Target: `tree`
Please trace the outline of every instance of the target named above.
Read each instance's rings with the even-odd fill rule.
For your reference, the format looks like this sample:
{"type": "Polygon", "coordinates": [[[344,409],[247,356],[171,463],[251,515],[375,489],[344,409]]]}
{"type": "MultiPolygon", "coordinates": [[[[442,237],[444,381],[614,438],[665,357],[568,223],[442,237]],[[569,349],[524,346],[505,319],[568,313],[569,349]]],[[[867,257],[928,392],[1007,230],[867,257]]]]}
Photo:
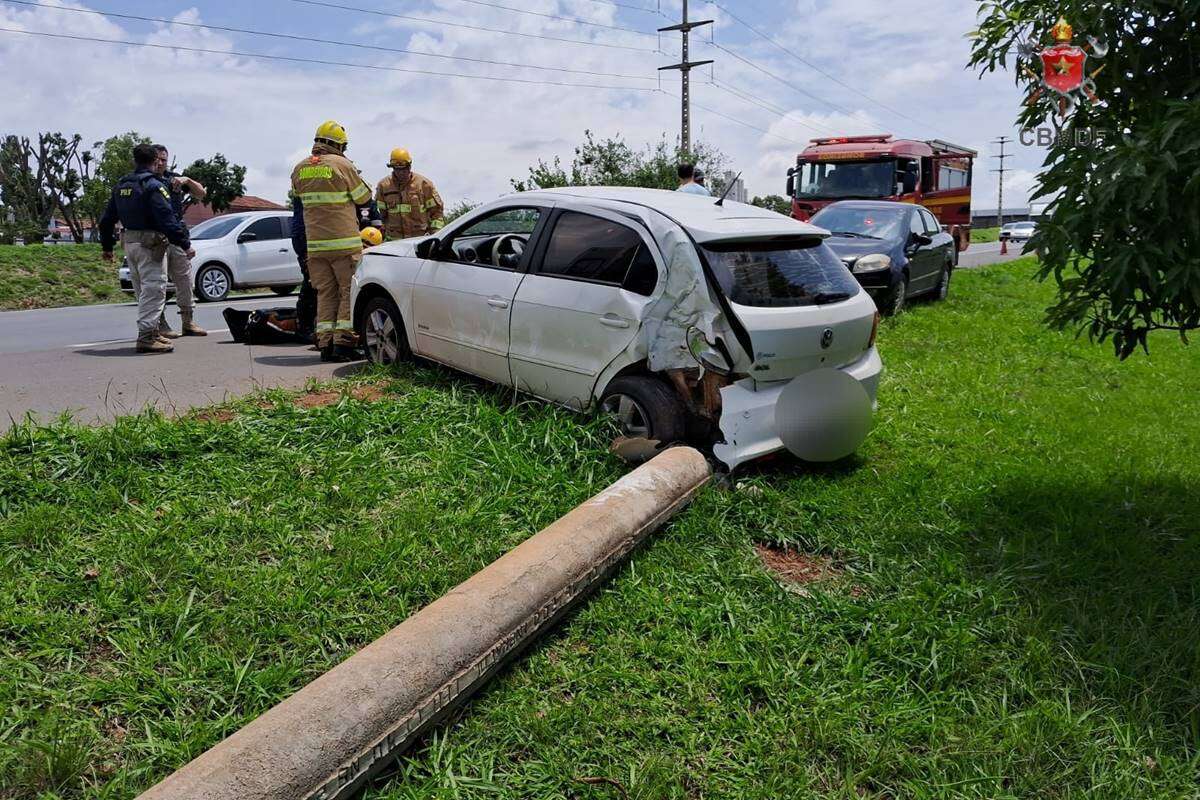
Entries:
{"type": "Polygon", "coordinates": [[[19,228],[26,228],[35,223],[41,225],[43,232],[52,212],[50,200],[42,189],[42,181],[28,138],[6,135],[0,143],[0,203],[10,209],[14,217],[13,225],[19,228]]]}
{"type": "Polygon", "coordinates": [[[54,214],[59,213],[70,229],[75,242],[83,242],[83,228],[79,202],[83,195],[84,185],[90,178],[91,153],[80,149],[82,138],[78,133],[69,138],[60,133],[38,133],[36,145],[27,137],[6,136],[0,148],[0,179],[5,203],[14,207],[31,232],[35,225],[40,226],[43,232],[54,214]]]}
{"type": "MultiPolygon", "coordinates": [[[[1186,342],[1186,332],[1200,327],[1200,56],[1194,43],[1200,35],[1200,19],[1193,3],[1174,0],[1137,0],[1116,4],[1074,0],[989,0],[981,4],[982,23],[974,34],[971,64],[985,73],[1010,67],[1010,56],[1049,43],[1048,35],[1060,15],[1108,51],[1102,60],[1088,63],[1088,76],[1100,65],[1105,68],[1094,76],[1096,104],[1080,103],[1049,150],[1033,198],[1053,198],[1031,245],[1042,253],[1041,279],[1055,278],[1058,288],[1057,302],[1046,313],[1052,327],[1085,329],[1095,342],[1112,338],[1116,355],[1124,360],[1140,345],[1146,351],[1148,333],[1158,329],[1176,330],[1186,342]],[[1090,131],[1092,142],[1082,141],[1084,131],[1090,131]]],[[[1019,120],[1025,129],[1044,125],[1063,111],[1052,92],[1044,92],[1021,110],[1019,120]]],[[[1018,83],[1029,83],[1032,97],[1042,66],[1018,55],[1013,72],[1018,83]]]]}
{"type": "Polygon", "coordinates": [[[219,153],[207,160],[198,159],[183,171],[184,175],[195,180],[205,187],[207,194],[204,202],[217,214],[227,210],[235,200],[245,194],[244,180],[246,171],[244,166],[229,163],[225,156],[219,153]]]}
{"type": "Polygon", "coordinates": [[[94,164],[92,177],[85,182],[83,196],[79,202],[82,215],[94,221],[99,221],[110,199],[113,188],[121,177],[133,171],[134,167],[132,151],[137,144],[150,144],[150,139],[136,132],[131,132],[113,136],[101,142],[94,142],[92,149],[92,156],[94,164]]]}
{"type": "Polygon", "coordinates": [[[768,195],[764,197],[756,196],[750,201],[752,205],[774,211],[783,215],[790,216],[792,209],[792,203],[785,197],[778,195],[768,195]]]}
{"type": "Polygon", "coordinates": [[[697,144],[694,153],[683,155],[663,139],[637,152],[618,137],[597,141],[591,131],[585,131],[585,141],[577,147],[568,173],[557,156],[551,164],[540,159],[525,179],[512,179],[511,184],[516,191],[567,186],[602,185],[670,189],[678,187],[677,166],[682,160],[698,164],[710,178],[707,185],[715,193],[723,189],[718,178],[726,159],[720,151],[703,143],[697,144]]]}

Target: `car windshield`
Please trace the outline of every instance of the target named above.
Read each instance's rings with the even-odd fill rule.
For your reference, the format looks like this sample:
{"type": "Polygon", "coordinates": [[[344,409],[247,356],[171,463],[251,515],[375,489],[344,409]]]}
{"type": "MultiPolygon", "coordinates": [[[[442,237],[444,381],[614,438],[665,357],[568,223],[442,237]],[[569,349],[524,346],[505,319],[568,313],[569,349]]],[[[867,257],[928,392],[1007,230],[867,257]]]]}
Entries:
{"type": "Polygon", "coordinates": [[[222,238],[247,219],[243,214],[238,216],[224,216],[214,217],[201,223],[190,231],[190,240],[206,240],[222,238]]]}
{"type": "Polygon", "coordinates": [[[796,189],[798,198],[811,199],[880,198],[893,196],[896,192],[896,168],[894,159],[864,162],[833,161],[804,163],[800,165],[796,189]]]}
{"type": "Polygon", "coordinates": [[[730,301],[739,305],[759,307],[787,307],[821,305],[848,299],[859,292],[859,285],[835,254],[819,239],[804,237],[754,242],[718,242],[701,245],[702,249],[721,287],[730,301]]]}
{"type": "Polygon", "coordinates": [[[820,210],[811,220],[812,224],[827,229],[836,236],[877,239],[895,239],[905,226],[904,221],[905,208],[860,208],[835,205],[820,210]]]}

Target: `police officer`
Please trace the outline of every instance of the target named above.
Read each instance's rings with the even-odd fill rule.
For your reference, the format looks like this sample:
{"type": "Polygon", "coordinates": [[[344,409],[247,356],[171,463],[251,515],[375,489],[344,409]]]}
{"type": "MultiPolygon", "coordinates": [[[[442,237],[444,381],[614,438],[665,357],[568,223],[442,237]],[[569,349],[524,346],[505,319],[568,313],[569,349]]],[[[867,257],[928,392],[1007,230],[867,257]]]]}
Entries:
{"type": "Polygon", "coordinates": [[[389,240],[434,234],[445,225],[443,202],[433,183],[428,178],[412,171],[412,160],[408,150],[400,147],[391,151],[388,165],[393,172],[379,182],[376,188],[375,199],[384,222],[384,233],[389,240]]]}
{"type": "MultiPolygon", "coordinates": [[[[176,302],[181,318],[181,333],[172,330],[164,315],[159,324],[159,335],[172,340],[184,336],[206,336],[207,332],[194,322],[195,302],[193,292],[193,281],[192,264],[186,253],[176,245],[168,245],[166,259],[166,273],[176,291],[176,302]]],[[[154,171],[167,188],[170,195],[173,210],[182,223],[184,212],[184,193],[190,194],[195,200],[203,201],[207,192],[200,183],[190,178],[167,171],[169,163],[169,152],[165,146],[157,143],[154,147],[159,156],[154,171]]]]}
{"type": "Polygon", "coordinates": [[[136,351],[142,353],[164,353],[173,351],[172,342],[159,336],[158,329],[165,305],[166,289],[163,265],[168,245],[176,245],[190,258],[194,255],[186,229],[171,207],[169,191],[153,171],[159,155],[151,144],[139,144],[134,149],[135,171],[121,178],[99,223],[103,260],[113,261],[116,222],[120,221],[124,229],[122,238],[131,273],[138,288],[137,335],[136,351]]]}
{"type": "Polygon", "coordinates": [[[316,338],[322,361],[342,363],[356,359],[356,340],[351,319],[350,298],[351,282],[362,252],[359,209],[370,207],[371,193],[352,162],[343,155],[349,142],[346,131],[340,124],[330,119],[317,128],[311,155],[294,168],[291,179],[294,196],[302,210],[305,230],[308,274],[317,292],[316,338]]]}

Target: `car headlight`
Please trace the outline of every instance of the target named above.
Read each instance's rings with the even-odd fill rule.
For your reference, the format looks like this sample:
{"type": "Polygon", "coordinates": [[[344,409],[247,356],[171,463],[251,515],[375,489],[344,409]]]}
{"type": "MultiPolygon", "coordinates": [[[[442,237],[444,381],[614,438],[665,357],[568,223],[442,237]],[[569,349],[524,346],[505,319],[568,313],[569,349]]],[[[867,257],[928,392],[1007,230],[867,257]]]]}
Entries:
{"type": "Polygon", "coordinates": [[[858,259],[854,264],[852,270],[855,273],[874,272],[890,268],[892,264],[890,256],[883,254],[871,254],[858,259]]]}

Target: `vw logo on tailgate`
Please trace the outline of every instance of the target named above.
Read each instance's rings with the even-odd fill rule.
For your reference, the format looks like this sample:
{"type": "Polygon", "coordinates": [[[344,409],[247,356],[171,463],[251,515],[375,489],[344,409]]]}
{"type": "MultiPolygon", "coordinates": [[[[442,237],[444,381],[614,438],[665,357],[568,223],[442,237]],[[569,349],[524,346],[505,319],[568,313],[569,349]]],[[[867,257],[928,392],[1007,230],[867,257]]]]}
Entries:
{"type": "Polygon", "coordinates": [[[827,349],[831,346],[834,336],[834,332],[832,328],[827,328],[822,332],[820,342],[822,349],[827,349]]]}

